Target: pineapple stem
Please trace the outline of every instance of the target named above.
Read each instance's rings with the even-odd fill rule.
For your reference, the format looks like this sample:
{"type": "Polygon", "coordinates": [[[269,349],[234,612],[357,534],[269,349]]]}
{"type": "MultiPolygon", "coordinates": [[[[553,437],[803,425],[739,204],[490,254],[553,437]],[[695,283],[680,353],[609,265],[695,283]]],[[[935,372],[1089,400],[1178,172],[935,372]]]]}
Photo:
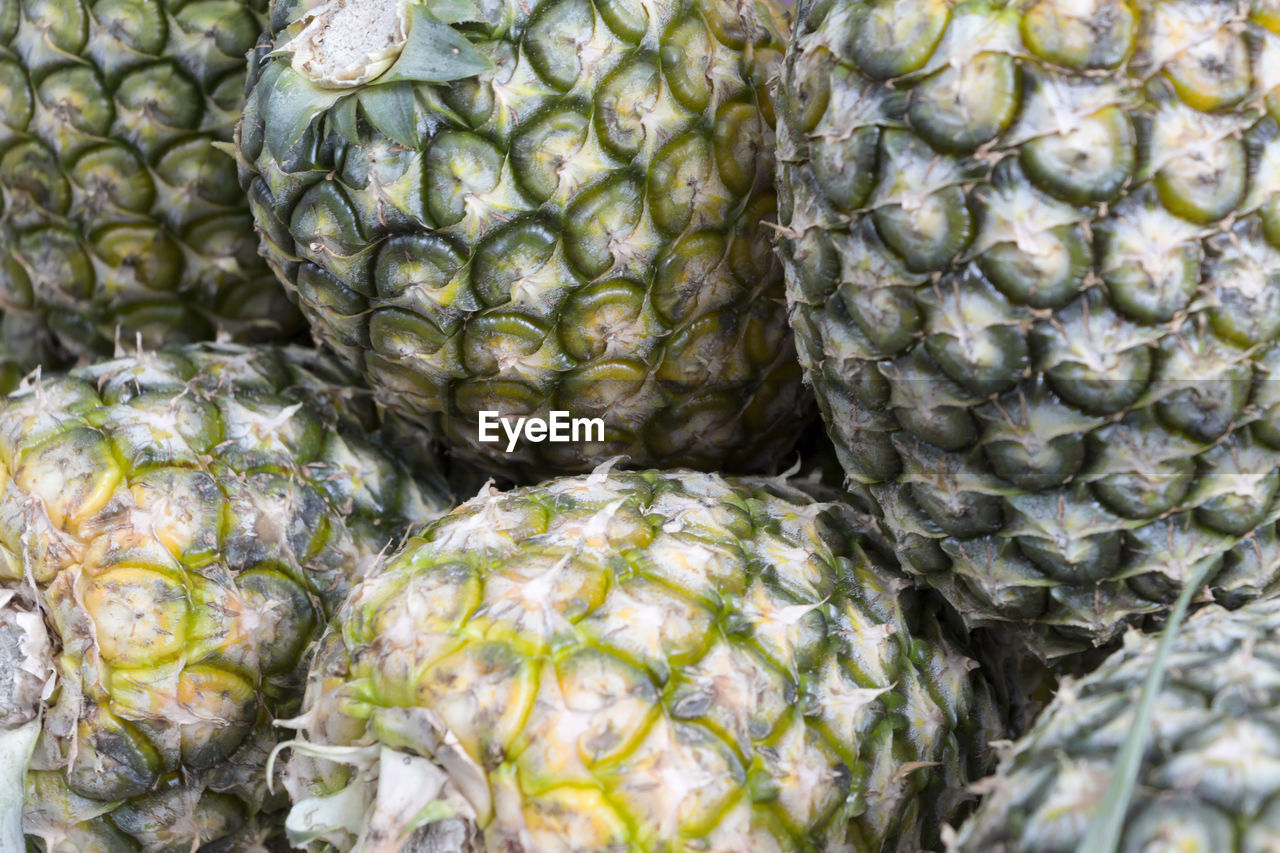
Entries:
{"type": "Polygon", "coordinates": [[[1160,636],[1154,661],[1143,686],[1139,704],[1133,724],[1122,746],[1114,767],[1115,772],[1104,796],[1102,807],[1077,849],[1077,853],[1116,853],[1122,836],[1124,822],[1151,734],[1151,722],[1158,696],[1163,685],[1168,656],[1192,598],[1205,582],[1213,561],[1205,561],[1194,569],[1175,602],[1160,636]]]}

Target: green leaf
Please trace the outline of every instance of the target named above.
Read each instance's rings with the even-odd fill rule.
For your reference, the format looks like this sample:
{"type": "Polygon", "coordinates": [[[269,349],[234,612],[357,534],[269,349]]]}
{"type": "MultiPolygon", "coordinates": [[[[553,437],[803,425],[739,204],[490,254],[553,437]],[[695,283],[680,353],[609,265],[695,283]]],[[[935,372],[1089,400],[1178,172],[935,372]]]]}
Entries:
{"type": "Polygon", "coordinates": [[[357,107],[359,103],[358,95],[350,94],[337,102],[328,115],[328,120],[333,131],[343,138],[349,140],[357,140],[357,107]]]}
{"type": "Polygon", "coordinates": [[[413,84],[406,82],[369,87],[359,93],[360,104],[365,116],[374,127],[395,141],[407,147],[417,147],[419,140],[416,131],[416,116],[413,84]]]}
{"type": "Polygon", "coordinates": [[[284,160],[302,137],[315,117],[326,110],[347,92],[343,90],[321,89],[296,72],[285,62],[275,61],[268,66],[259,85],[267,91],[263,112],[265,124],[265,139],[272,156],[278,160],[284,160]]]}
{"type": "Polygon", "coordinates": [[[1147,746],[1152,736],[1152,719],[1157,699],[1163,685],[1168,656],[1192,598],[1203,586],[1210,570],[1219,564],[1206,559],[1191,572],[1172,609],[1159,638],[1156,654],[1144,684],[1133,723],[1113,766],[1113,776],[1102,800],[1102,805],[1077,849],[1077,853],[1115,853],[1119,848],[1124,825],[1147,746]]]}
{"type": "Polygon", "coordinates": [[[433,83],[462,79],[484,73],[492,64],[462,35],[446,24],[432,19],[424,6],[414,5],[410,7],[409,31],[406,42],[395,64],[377,80],[379,84],[398,81],[424,82],[433,83]]]}
{"type": "Polygon", "coordinates": [[[277,30],[292,27],[304,18],[310,16],[317,6],[322,4],[305,0],[277,0],[271,5],[272,19],[270,29],[277,30]]]}
{"type": "Polygon", "coordinates": [[[431,19],[448,24],[483,22],[487,20],[483,13],[480,3],[475,0],[430,0],[429,8],[423,7],[431,19]]]}

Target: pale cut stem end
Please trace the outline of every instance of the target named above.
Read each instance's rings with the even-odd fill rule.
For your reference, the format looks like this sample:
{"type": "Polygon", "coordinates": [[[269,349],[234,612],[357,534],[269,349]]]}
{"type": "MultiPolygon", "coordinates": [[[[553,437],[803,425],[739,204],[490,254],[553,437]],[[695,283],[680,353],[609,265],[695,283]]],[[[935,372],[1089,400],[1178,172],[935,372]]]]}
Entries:
{"type": "Polygon", "coordinates": [[[408,13],[406,0],[332,0],[314,11],[309,23],[283,47],[293,52],[292,68],[313,83],[328,88],[346,88],[359,86],[374,79],[389,69],[401,52],[408,37],[408,13]]]}

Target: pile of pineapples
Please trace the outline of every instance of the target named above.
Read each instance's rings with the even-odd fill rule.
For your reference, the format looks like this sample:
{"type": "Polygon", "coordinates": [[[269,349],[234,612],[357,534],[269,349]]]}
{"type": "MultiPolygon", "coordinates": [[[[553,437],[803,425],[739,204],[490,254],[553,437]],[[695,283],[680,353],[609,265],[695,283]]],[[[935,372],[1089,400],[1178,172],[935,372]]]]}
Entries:
{"type": "Polygon", "coordinates": [[[665,0],[0,0],[0,773],[0,853],[845,853],[1276,852],[1280,845],[1280,2],[1276,0],[665,0]],[[579,441],[485,429],[555,418],[591,420],[579,441]]]}

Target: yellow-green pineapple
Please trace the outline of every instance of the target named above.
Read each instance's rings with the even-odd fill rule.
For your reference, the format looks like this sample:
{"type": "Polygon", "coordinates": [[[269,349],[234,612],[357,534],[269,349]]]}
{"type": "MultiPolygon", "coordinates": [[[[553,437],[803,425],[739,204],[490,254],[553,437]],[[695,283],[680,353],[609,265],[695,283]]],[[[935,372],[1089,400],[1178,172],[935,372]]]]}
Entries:
{"type": "Polygon", "coordinates": [[[772,253],[774,112],[767,87],[780,59],[782,14],[769,0],[423,2],[419,0],[279,0],[272,5],[270,34],[251,68],[250,92],[238,139],[242,175],[268,258],[297,298],[317,339],[360,368],[383,404],[415,420],[482,465],[526,476],[588,470],[606,458],[625,454],[632,464],[763,470],[787,455],[807,408],[786,320],[780,265],[772,253]],[[604,433],[569,442],[480,442],[478,429],[483,411],[507,416],[601,418],[604,433]]]}
{"type": "Polygon", "coordinates": [[[267,835],[275,818],[258,819],[283,799],[269,796],[264,765],[275,739],[272,718],[296,712],[302,693],[306,651],[351,585],[386,546],[401,539],[408,526],[448,507],[444,483],[426,476],[415,481],[379,442],[372,406],[341,369],[311,351],[205,345],[118,358],[62,375],[46,375],[0,401],[0,658],[10,662],[0,683],[1,848],[21,849],[21,831],[44,853],[169,853],[220,842],[218,850],[251,849],[267,835]]]}
{"type": "Polygon", "coordinates": [[[687,471],[617,473],[603,466],[592,473],[507,492],[490,489],[429,526],[358,585],[330,626],[310,671],[305,705],[285,780],[295,802],[286,826],[293,841],[315,851],[629,851],[652,853],[770,853],[774,851],[913,851],[936,846],[940,825],[966,800],[965,785],[989,766],[987,742],[1001,733],[989,686],[929,595],[919,595],[865,539],[850,507],[820,502],[779,480],[732,479],[687,471]]]}

